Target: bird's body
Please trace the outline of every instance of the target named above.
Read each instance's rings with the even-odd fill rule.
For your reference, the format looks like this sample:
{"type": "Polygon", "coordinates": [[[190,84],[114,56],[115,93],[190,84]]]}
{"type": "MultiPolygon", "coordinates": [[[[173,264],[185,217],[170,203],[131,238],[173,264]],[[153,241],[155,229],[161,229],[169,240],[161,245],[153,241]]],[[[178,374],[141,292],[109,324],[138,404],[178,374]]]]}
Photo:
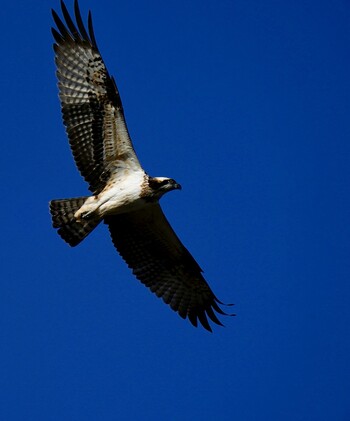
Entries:
{"type": "Polygon", "coordinates": [[[88,197],[85,203],[74,215],[77,220],[88,217],[91,215],[98,215],[101,219],[108,215],[114,215],[122,213],[129,212],[140,209],[147,204],[147,181],[148,177],[143,170],[134,170],[127,168],[119,170],[112,174],[105,187],[98,195],[88,197]]]}
{"type": "Polygon", "coordinates": [[[222,325],[213,311],[225,314],[218,305],[219,301],[215,296],[201,274],[202,270],[171,228],[160,207],[159,200],[167,192],[182,188],[174,179],[166,177],[150,177],[143,169],[135,153],[126,125],[122,104],[115,81],[108,73],[97,46],[89,13],[88,30],[84,27],[77,0],[75,0],[75,24],[62,0],[61,4],[65,25],[53,10],[53,16],[58,29],[52,30],[56,42],[54,46],[59,90],[63,118],[75,162],[81,174],[89,185],[92,196],[50,201],[50,210],[54,227],[65,241],[72,246],[76,246],[102,221],[108,225],[113,243],[136,277],[184,318],[188,318],[197,327],[197,319],[207,330],[211,330],[206,315],[217,324],[222,325]]]}

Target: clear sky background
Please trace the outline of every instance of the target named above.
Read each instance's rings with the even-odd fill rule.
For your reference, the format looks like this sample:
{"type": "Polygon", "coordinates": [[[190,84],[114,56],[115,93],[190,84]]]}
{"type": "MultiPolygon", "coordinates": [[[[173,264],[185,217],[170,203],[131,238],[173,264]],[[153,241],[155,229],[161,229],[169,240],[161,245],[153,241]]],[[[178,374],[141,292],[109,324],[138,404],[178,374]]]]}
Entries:
{"type": "Polygon", "coordinates": [[[52,229],[48,208],[49,199],[85,195],[88,189],[74,166],[61,120],[53,59],[50,8],[60,9],[58,0],[8,1],[1,6],[1,178],[0,375],[0,420],[149,420],[322,421],[350,419],[350,332],[350,122],[350,1],[203,0],[149,1],[81,0],[82,14],[92,8],[97,41],[110,72],[117,80],[134,144],[143,166],[152,175],[173,177],[184,186],[182,191],[169,193],[162,201],[162,207],[179,236],[203,268],[208,281],[220,300],[235,303],[236,318],[223,318],[226,328],[215,327],[213,335],[181,319],[134,278],[111,244],[106,227],[101,226],[75,250],[68,247],[52,229]]]}

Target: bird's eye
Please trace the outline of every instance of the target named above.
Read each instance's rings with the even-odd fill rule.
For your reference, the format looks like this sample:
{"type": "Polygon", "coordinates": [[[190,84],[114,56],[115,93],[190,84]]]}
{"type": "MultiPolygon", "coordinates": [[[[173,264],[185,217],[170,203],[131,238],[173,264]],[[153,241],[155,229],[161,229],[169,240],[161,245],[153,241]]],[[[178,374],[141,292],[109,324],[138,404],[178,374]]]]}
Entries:
{"type": "Polygon", "coordinates": [[[160,186],[164,186],[168,184],[169,180],[164,180],[159,183],[160,186]]]}

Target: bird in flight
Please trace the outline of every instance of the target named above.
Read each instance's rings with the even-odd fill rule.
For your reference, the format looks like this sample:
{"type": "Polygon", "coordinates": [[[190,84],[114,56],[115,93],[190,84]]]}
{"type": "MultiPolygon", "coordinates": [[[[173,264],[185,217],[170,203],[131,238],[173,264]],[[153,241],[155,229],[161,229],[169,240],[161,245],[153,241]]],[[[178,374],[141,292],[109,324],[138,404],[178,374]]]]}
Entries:
{"type": "Polygon", "coordinates": [[[110,75],[99,52],[94,33],[91,15],[89,11],[87,29],[83,22],[77,0],[74,1],[75,23],[62,0],[61,5],[64,22],[53,9],[53,16],[57,29],[52,28],[60,100],[63,119],[72,152],[77,168],[88,184],[91,196],[54,200],[49,203],[53,226],[64,241],[74,248],[102,221],[108,226],[113,244],[135,276],[183,318],[187,318],[195,326],[200,322],[205,329],[212,331],[208,319],[217,324],[222,325],[215,313],[228,315],[219,307],[220,303],[203,277],[201,268],[181,242],[167,220],[159,204],[160,198],[169,191],[182,189],[174,179],[165,177],[151,177],[143,169],[134,150],[125,120],[121,99],[114,79],[110,75]]]}

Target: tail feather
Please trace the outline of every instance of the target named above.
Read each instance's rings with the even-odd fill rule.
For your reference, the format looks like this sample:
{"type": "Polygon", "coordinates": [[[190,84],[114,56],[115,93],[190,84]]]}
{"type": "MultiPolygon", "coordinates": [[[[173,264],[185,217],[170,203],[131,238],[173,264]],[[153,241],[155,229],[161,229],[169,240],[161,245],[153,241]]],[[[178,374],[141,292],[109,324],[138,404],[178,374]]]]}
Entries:
{"type": "Polygon", "coordinates": [[[78,198],[52,200],[50,203],[50,211],[54,228],[58,228],[58,233],[64,241],[73,247],[77,245],[99,224],[100,220],[99,218],[89,218],[85,220],[80,220],[78,221],[73,217],[77,210],[81,208],[88,197],[80,197],[78,198]]]}

